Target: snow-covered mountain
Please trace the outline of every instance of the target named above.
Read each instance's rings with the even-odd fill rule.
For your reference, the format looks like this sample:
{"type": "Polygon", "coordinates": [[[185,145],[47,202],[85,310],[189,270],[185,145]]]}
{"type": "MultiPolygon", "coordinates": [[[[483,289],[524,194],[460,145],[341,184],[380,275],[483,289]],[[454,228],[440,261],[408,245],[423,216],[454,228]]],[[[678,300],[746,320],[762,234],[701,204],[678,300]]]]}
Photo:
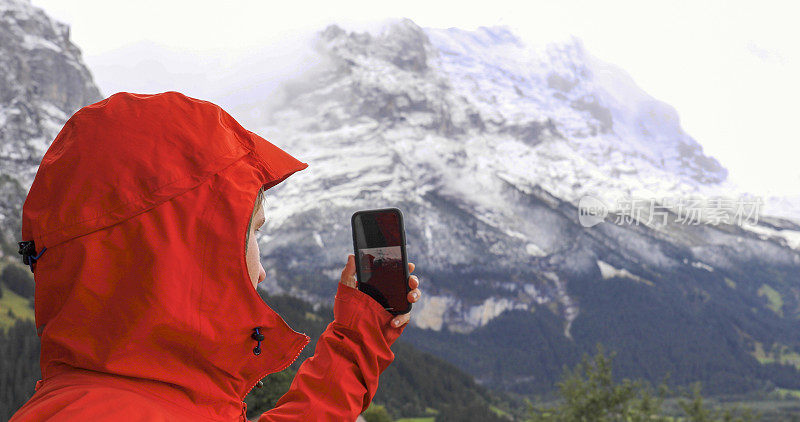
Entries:
{"type": "MultiPolygon", "coordinates": [[[[440,355],[470,371],[482,381],[521,391],[544,388],[562,368],[599,341],[619,350],[626,365],[621,375],[657,378],[670,370],[675,381],[687,382],[699,376],[719,391],[733,379],[800,388],[774,374],[792,353],[800,352],[800,279],[800,225],[788,219],[765,216],[746,227],[729,224],[679,224],[677,209],[667,214],[670,224],[615,224],[610,214],[599,224],[588,228],[579,222],[578,205],[588,195],[616,210],[616,198],[739,195],[739,191],[727,181],[727,171],[681,128],[676,110],[646,94],[620,69],[593,58],[576,38],[527,46],[504,26],[472,30],[421,28],[408,19],[398,19],[377,33],[349,32],[333,24],[316,34],[314,64],[259,104],[249,92],[246,106],[229,108],[245,125],[311,165],[267,193],[267,227],[260,243],[268,279],[261,285],[272,293],[285,291],[320,304],[330,302],[352,241],[348,220],[355,210],[397,206],[404,212],[410,260],[415,262],[426,295],[413,308],[411,325],[404,336],[418,347],[440,355]],[[698,375],[697,367],[717,368],[698,375]]],[[[101,98],[64,25],[51,21],[24,0],[1,1],[0,62],[6,78],[0,85],[2,191],[9,192],[2,209],[5,244],[16,240],[22,202],[44,151],[72,112],[101,98]]]]}
{"type": "MultiPolygon", "coordinates": [[[[537,46],[526,45],[504,27],[480,28],[476,33],[457,29],[421,29],[409,20],[402,20],[379,35],[347,33],[333,25],[321,34],[318,47],[329,61],[323,65],[336,71],[317,78],[299,98],[291,88],[287,89],[287,103],[274,106],[281,111],[274,115],[275,137],[295,149],[308,148],[310,143],[304,142],[308,133],[326,133],[332,142],[342,142],[355,126],[353,119],[381,126],[360,125],[361,132],[375,131],[385,138],[396,136],[407,141],[394,143],[395,149],[410,161],[476,173],[470,166],[483,165],[510,178],[533,181],[558,197],[573,202],[588,194],[613,201],[614,197],[682,195],[724,190],[727,172],[714,158],[704,155],[701,146],[681,129],[676,110],[641,91],[624,71],[592,58],[575,37],[563,43],[548,43],[537,46]],[[430,136],[428,144],[436,153],[419,146],[415,140],[430,136]],[[457,157],[464,152],[471,157],[457,157]]],[[[474,179],[453,177],[471,187],[474,179]]]]}
{"type": "MultiPolygon", "coordinates": [[[[617,212],[615,199],[637,197],[653,198],[725,195],[736,199],[741,192],[727,181],[727,171],[681,128],[676,110],[644,93],[622,70],[591,57],[577,39],[528,47],[503,26],[473,30],[421,28],[408,19],[399,19],[377,33],[349,32],[333,24],[320,32],[315,44],[319,63],[285,85],[281,95],[264,101],[258,132],[311,165],[269,193],[267,231],[261,244],[268,275],[264,288],[288,291],[316,302],[327,301],[335,288],[345,252],[351,249],[349,218],[355,210],[398,205],[405,214],[409,255],[423,281],[426,296],[413,308],[410,335],[417,347],[445,356],[485,381],[511,388],[537,388],[553,380],[531,368],[532,373],[504,372],[511,363],[474,346],[500,332],[514,333],[500,342],[517,342],[526,324],[548,327],[545,353],[563,353],[553,364],[557,367],[593,346],[592,340],[627,346],[628,359],[671,357],[687,341],[694,345],[735,340],[741,344],[722,357],[705,354],[691,359],[696,366],[717,358],[737,368],[743,358],[755,361],[756,344],[795,344],[795,334],[775,331],[775,324],[797,325],[792,315],[800,315],[800,290],[796,274],[800,267],[800,225],[786,219],[764,216],[755,224],[683,224],[675,220],[686,215],[673,208],[667,215],[671,225],[615,224],[610,215],[596,227],[581,226],[577,206],[586,194],[596,198],[617,212]],[[724,324],[715,335],[700,332],[710,324],[706,312],[723,304],[724,324]],[[758,323],[771,329],[744,328],[736,321],[752,309],[758,323]],[[618,328],[620,307],[639,311],[618,328]],[[667,317],[667,324],[654,333],[652,321],[667,317]],[[652,351],[666,336],[678,340],[652,351]],[[645,300],[671,304],[647,307],[645,300]],[[609,283],[609,289],[596,291],[598,283],[609,283]]],[[[663,373],[666,368],[631,368],[631,375],[663,373]]],[[[531,352],[518,346],[494,351],[500,356],[531,352]]],[[[770,379],[756,363],[744,377],[770,379]]],[[[712,373],[705,380],[718,392],[725,384],[712,373]]],[[[691,381],[693,371],[675,368],[677,380],[691,381]]]]}
{"type": "Polygon", "coordinates": [[[68,118],[78,109],[101,99],[99,91],[93,82],[89,71],[83,63],[80,50],[69,40],[70,30],[67,25],[50,19],[42,10],[31,5],[29,0],[0,0],[0,191],[4,193],[0,202],[0,232],[4,244],[16,245],[21,221],[21,208],[42,157],[68,118]]]}
{"type": "MultiPolygon", "coordinates": [[[[591,57],[577,39],[528,47],[505,27],[483,28],[473,32],[456,29],[424,29],[405,18],[387,26],[380,34],[349,33],[335,25],[320,32],[316,47],[322,64],[287,85],[282,98],[264,105],[271,111],[259,131],[311,164],[310,168],[274,193],[279,203],[270,210],[269,228],[275,233],[263,241],[267,257],[286,246],[280,239],[291,233],[288,244],[296,244],[298,234],[333,266],[327,270],[333,280],[339,259],[330,253],[348,244],[347,214],[357,209],[404,203],[409,213],[410,251],[429,268],[440,270],[483,264],[510,270],[563,253],[566,237],[550,216],[538,215],[507,193],[511,189],[518,195],[540,195],[552,206],[575,205],[587,194],[604,200],[613,211],[616,197],[660,198],[733,193],[736,188],[726,183],[727,172],[714,158],[704,155],[701,146],[681,129],[676,110],[641,91],[624,71],[591,57]],[[453,203],[435,204],[430,196],[435,196],[453,203]],[[315,216],[298,220],[298,213],[315,216]]],[[[528,309],[530,302],[557,301],[565,306],[564,318],[569,321],[576,313],[562,283],[553,281],[555,274],[539,275],[540,282],[511,283],[503,272],[500,292],[483,295],[478,304],[465,305],[458,290],[441,289],[434,278],[428,287],[429,297],[417,308],[416,325],[439,329],[444,325],[464,332],[482,325],[506,309],[528,309]],[[542,294],[540,286],[555,283],[552,294],[542,294]]],[[[274,272],[272,288],[293,286],[274,272]]],[[[772,232],[791,241],[798,232],[787,229],[772,232]]],[[[577,225],[577,212],[565,224],[577,225]]]]}

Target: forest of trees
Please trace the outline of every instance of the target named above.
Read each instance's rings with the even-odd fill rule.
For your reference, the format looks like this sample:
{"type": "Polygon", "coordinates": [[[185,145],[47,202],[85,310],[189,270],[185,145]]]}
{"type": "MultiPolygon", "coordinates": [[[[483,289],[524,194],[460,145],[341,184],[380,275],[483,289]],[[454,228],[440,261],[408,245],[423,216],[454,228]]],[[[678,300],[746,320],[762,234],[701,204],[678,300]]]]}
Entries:
{"type": "MultiPolygon", "coordinates": [[[[21,319],[9,308],[6,312],[5,318],[14,322],[7,327],[0,326],[0,420],[6,420],[32,395],[36,381],[40,378],[39,361],[39,341],[34,322],[29,319],[21,319]]],[[[34,281],[29,268],[8,263],[0,272],[0,300],[4,288],[27,300],[27,305],[32,316],[34,289],[34,281]]]]}
{"type": "Polygon", "coordinates": [[[25,298],[33,299],[34,295],[34,282],[31,271],[28,267],[24,267],[17,265],[6,265],[0,273],[0,282],[13,292],[25,298]]]}
{"type": "MultiPolygon", "coordinates": [[[[424,414],[429,407],[435,409],[445,416],[469,410],[471,418],[456,418],[443,420],[478,421],[492,421],[479,416],[491,414],[488,406],[508,407],[509,403],[500,399],[479,385],[469,376],[452,365],[433,356],[419,351],[410,345],[399,340],[391,347],[395,353],[395,362],[381,375],[379,388],[370,411],[391,418],[424,414]]],[[[0,420],[6,420],[33,395],[36,381],[40,379],[39,358],[39,341],[33,321],[14,317],[13,324],[4,329],[0,325],[0,420]]],[[[264,387],[254,389],[245,399],[248,405],[248,417],[253,417],[273,407],[279,398],[287,391],[297,369],[305,358],[310,357],[315,350],[317,338],[333,318],[332,307],[322,307],[317,310],[309,303],[290,296],[267,296],[262,293],[262,297],[296,330],[309,334],[312,340],[292,366],[281,372],[270,375],[264,379],[264,387]]],[[[0,273],[0,292],[3,287],[20,295],[32,302],[33,292],[33,280],[27,268],[8,264],[0,273]]]]}
{"type": "MultiPolygon", "coordinates": [[[[390,422],[403,417],[416,416],[432,422],[460,421],[505,422],[512,420],[532,422],[553,421],[721,421],[742,422],[754,420],[758,416],[746,410],[714,410],[705,403],[698,383],[690,390],[677,390],[663,383],[654,388],[648,381],[627,379],[617,382],[612,373],[613,352],[608,355],[598,343],[598,353],[591,358],[585,355],[580,362],[560,375],[555,398],[533,404],[528,400],[524,403],[497,391],[490,391],[453,365],[399,340],[392,346],[396,359],[381,377],[379,390],[365,416],[369,422],[390,422]],[[672,400],[673,406],[664,406],[665,400],[672,400]]],[[[32,320],[17,319],[4,329],[0,326],[0,420],[8,419],[33,393],[35,383],[39,378],[39,340],[32,320]]],[[[264,300],[295,329],[310,335],[312,340],[295,363],[284,371],[273,374],[264,379],[264,388],[255,389],[244,399],[248,404],[248,416],[253,417],[273,407],[280,396],[285,393],[302,361],[313,354],[318,336],[333,318],[332,308],[314,306],[297,298],[286,296],[267,296],[262,293],[264,300]]],[[[32,305],[33,281],[27,268],[8,264],[0,274],[0,286],[29,300],[32,305]]]]}
{"type": "Polygon", "coordinates": [[[39,342],[34,323],[29,320],[17,320],[14,325],[8,328],[5,332],[0,327],[0,420],[8,420],[13,413],[33,394],[36,381],[40,379],[39,360],[39,342]]]}
{"type": "MultiPolygon", "coordinates": [[[[742,302],[741,295],[706,273],[649,286],[629,279],[611,279],[600,282],[590,276],[570,281],[567,288],[580,304],[580,311],[570,327],[571,339],[564,335],[564,320],[560,313],[542,305],[530,310],[508,310],[468,333],[417,329],[405,332],[402,337],[424,351],[442,358],[484,381],[485,386],[522,395],[548,394],[560,379],[563,366],[573,367],[585,352],[591,353],[597,341],[619,354],[614,369],[619,376],[657,383],[669,372],[669,386],[673,388],[700,380],[707,395],[756,394],[778,388],[800,390],[800,370],[785,360],[760,361],[753,356],[753,340],[767,345],[776,344],[800,345],[800,334],[796,328],[796,320],[779,318],[769,308],[756,306],[759,301],[742,302]],[[697,285],[721,301],[704,300],[697,290],[697,285]]],[[[434,276],[448,278],[443,273],[434,276]]],[[[744,282],[737,289],[745,289],[744,282]]]]}
{"type": "MultiPolygon", "coordinates": [[[[492,422],[492,419],[481,418],[480,415],[494,415],[489,409],[491,405],[502,408],[508,408],[513,406],[509,399],[489,391],[475,382],[473,378],[449,363],[429,354],[421,352],[401,339],[393,344],[392,349],[395,354],[395,360],[380,377],[380,385],[369,411],[372,418],[385,419],[380,414],[392,420],[401,417],[424,415],[431,407],[444,417],[449,414],[467,409],[471,412],[468,417],[443,420],[476,421],[492,422]]],[[[253,417],[273,407],[278,398],[287,391],[295,373],[304,359],[311,356],[316,346],[316,340],[333,318],[332,308],[323,306],[316,310],[308,303],[290,296],[268,296],[261,293],[266,302],[295,329],[308,334],[313,339],[297,360],[283,372],[270,375],[264,379],[264,388],[254,389],[246,399],[248,406],[248,417],[253,417]]]]}
{"type": "Polygon", "coordinates": [[[602,346],[598,343],[596,356],[591,357],[584,355],[581,361],[573,368],[565,371],[563,378],[558,383],[558,403],[551,406],[538,406],[528,402],[529,414],[528,422],[617,422],[671,421],[704,422],[718,421],[735,422],[748,422],[758,420],[759,416],[749,409],[733,409],[715,410],[705,405],[700,383],[694,383],[690,391],[672,391],[664,382],[655,387],[646,381],[625,379],[620,382],[615,382],[612,371],[613,352],[607,355],[602,346]],[[684,397],[677,400],[680,411],[678,415],[665,412],[663,408],[664,400],[670,396],[684,397]]]}

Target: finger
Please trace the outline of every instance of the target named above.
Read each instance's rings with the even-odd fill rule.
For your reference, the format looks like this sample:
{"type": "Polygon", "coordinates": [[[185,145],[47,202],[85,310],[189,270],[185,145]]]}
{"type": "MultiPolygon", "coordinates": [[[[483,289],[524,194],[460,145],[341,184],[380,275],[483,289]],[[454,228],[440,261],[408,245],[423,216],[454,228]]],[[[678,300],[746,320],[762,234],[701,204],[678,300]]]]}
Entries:
{"type": "Polygon", "coordinates": [[[421,292],[420,289],[416,288],[408,293],[407,298],[408,296],[408,301],[412,303],[418,301],[421,296],[421,292]]]}
{"type": "Polygon", "coordinates": [[[397,327],[399,327],[407,323],[410,319],[410,313],[405,313],[407,314],[403,314],[396,317],[392,320],[392,326],[397,327]]]}
{"type": "Polygon", "coordinates": [[[419,278],[416,276],[413,275],[409,277],[409,285],[411,289],[415,289],[415,288],[419,287],[420,281],[419,283],[419,278]]]}
{"type": "Polygon", "coordinates": [[[353,254],[349,254],[346,265],[342,271],[341,278],[340,282],[350,287],[356,288],[357,284],[355,267],[355,258],[353,254]]]}
{"type": "Polygon", "coordinates": [[[409,271],[409,273],[413,272],[415,268],[415,264],[413,263],[408,263],[409,271]]]}

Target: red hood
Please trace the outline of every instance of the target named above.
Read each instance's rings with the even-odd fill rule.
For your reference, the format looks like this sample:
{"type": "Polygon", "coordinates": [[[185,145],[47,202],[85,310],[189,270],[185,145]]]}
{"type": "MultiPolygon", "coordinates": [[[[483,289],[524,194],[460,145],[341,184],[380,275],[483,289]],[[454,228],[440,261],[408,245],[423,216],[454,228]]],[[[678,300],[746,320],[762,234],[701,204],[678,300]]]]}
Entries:
{"type": "Polygon", "coordinates": [[[22,240],[34,240],[37,251],[48,248],[35,264],[35,316],[41,339],[41,364],[43,380],[78,368],[141,380],[146,385],[169,385],[212,417],[229,418],[240,414],[241,399],[259,378],[289,366],[309,340],[307,336],[291,329],[254,291],[245,264],[245,236],[259,186],[269,188],[308,166],[242,126],[217,105],[172,91],[153,95],[122,92],[79,110],[69,119],[45,154],[23,207],[22,240]],[[265,336],[260,356],[252,353],[256,343],[250,336],[257,326],[265,336]]]}

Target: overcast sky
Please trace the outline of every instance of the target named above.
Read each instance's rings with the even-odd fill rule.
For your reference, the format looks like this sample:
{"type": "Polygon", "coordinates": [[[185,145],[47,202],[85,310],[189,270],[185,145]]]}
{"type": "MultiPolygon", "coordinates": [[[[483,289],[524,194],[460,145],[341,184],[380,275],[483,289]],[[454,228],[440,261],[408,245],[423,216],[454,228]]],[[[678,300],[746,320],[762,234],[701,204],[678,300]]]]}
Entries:
{"type": "MultiPolygon", "coordinates": [[[[176,49],[235,60],[237,56],[269,44],[286,56],[292,53],[286,34],[316,31],[333,22],[347,29],[368,29],[387,18],[407,17],[423,27],[475,29],[480,26],[507,25],[522,39],[537,42],[573,34],[582,39],[590,54],[624,68],[647,93],[677,108],[684,129],[728,169],[732,180],[759,194],[800,194],[800,136],[796,127],[800,118],[800,81],[800,29],[796,22],[800,10],[789,1],[550,1],[415,1],[389,2],[367,1],[193,1],[32,0],[52,17],[71,25],[71,40],[81,49],[88,64],[97,56],[141,40],[150,40],[176,49]]],[[[101,83],[104,95],[113,94],[101,83]]]]}

